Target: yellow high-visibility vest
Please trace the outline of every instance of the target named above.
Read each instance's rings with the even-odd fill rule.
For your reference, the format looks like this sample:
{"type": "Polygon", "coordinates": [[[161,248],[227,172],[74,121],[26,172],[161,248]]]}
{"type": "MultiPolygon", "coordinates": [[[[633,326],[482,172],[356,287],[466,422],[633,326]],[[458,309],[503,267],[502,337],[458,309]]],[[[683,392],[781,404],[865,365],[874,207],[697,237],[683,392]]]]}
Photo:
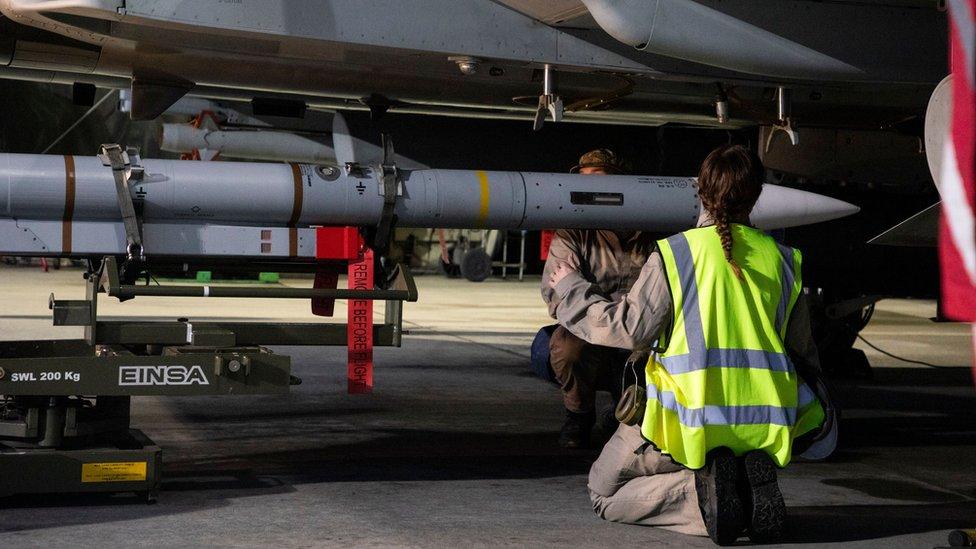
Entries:
{"type": "Polygon", "coordinates": [[[692,469],[702,468],[708,451],[725,445],[738,455],[757,449],[766,451],[777,465],[784,466],[791,460],[792,440],[822,424],[825,412],[811,390],[798,377],[783,345],[789,317],[802,289],[800,251],[781,245],[758,229],[732,223],[733,257],[741,268],[744,279],[738,279],[727,262],[715,226],[692,229],[658,242],[673,300],[673,323],[661,342],[663,352],[647,361],[647,405],[642,425],[643,436],[676,461],[692,469]]]}

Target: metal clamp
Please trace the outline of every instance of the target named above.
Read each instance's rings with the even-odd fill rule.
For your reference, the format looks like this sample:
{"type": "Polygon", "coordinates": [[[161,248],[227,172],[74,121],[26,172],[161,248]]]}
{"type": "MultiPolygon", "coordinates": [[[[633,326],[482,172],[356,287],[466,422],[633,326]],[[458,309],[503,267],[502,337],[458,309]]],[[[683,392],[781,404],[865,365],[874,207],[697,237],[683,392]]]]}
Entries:
{"type": "Polygon", "coordinates": [[[793,126],[792,111],[792,95],[790,89],[781,86],[776,89],[777,115],[777,121],[773,126],[767,137],[765,145],[765,151],[769,152],[773,138],[779,132],[785,133],[790,141],[791,145],[796,146],[799,141],[799,134],[793,126]]]}
{"type": "MultiPolygon", "coordinates": [[[[131,261],[141,262],[145,259],[143,246],[141,221],[137,215],[135,205],[128,185],[129,173],[131,166],[129,155],[117,144],[103,144],[99,156],[104,165],[111,167],[116,186],[117,199],[122,217],[127,243],[127,258],[131,261]]],[[[142,173],[140,168],[137,172],[142,173]]]]}
{"type": "Polygon", "coordinates": [[[543,90],[539,98],[533,125],[533,130],[537,131],[541,129],[547,115],[551,115],[553,122],[559,122],[562,120],[564,111],[563,101],[556,91],[556,77],[555,70],[551,65],[545,64],[543,71],[543,90]]]}
{"type": "Polygon", "coordinates": [[[391,137],[386,134],[382,134],[383,159],[379,175],[381,182],[384,201],[380,220],[377,226],[375,235],[371,246],[382,255],[388,250],[392,238],[392,234],[396,219],[395,214],[396,201],[399,193],[399,174],[395,164],[395,156],[391,137]]]}

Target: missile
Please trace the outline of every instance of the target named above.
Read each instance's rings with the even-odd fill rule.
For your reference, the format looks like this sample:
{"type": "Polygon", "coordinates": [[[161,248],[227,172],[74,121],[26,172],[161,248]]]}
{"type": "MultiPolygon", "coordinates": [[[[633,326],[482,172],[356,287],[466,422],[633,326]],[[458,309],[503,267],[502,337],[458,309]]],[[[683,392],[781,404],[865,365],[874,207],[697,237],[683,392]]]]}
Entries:
{"type": "MultiPolygon", "coordinates": [[[[379,147],[352,136],[340,112],[333,118],[333,149],[337,164],[207,162],[140,159],[137,154],[119,156],[117,168],[125,173],[125,187],[120,189],[107,153],[92,157],[0,153],[0,255],[91,256],[129,253],[136,227],[145,256],[193,260],[201,258],[249,258],[303,261],[316,260],[321,226],[416,227],[514,229],[596,228],[674,233],[694,226],[701,210],[694,177],[594,176],[547,173],[432,169],[395,154],[389,146],[379,147]]],[[[751,218],[759,228],[772,229],[815,223],[853,214],[859,209],[845,202],[795,189],[766,185],[751,218]]]]}
{"type": "MultiPolygon", "coordinates": [[[[252,130],[222,130],[215,128],[197,128],[187,124],[164,123],[162,127],[160,149],[171,152],[184,153],[194,150],[206,150],[224,157],[256,160],[301,162],[305,163],[337,165],[336,152],[329,146],[289,132],[270,129],[252,130]]],[[[366,141],[356,138],[348,138],[358,157],[378,162],[382,156],[382,149],[366,141]]],[[[403,169],[422,169],[428,166],[401,155],[396,155],[396,165],[403,169]]]]}
{"type": "Polygon", "coordinates": [[[194,127],[188,124],[177,124],[167,123],[162,125],[160,149],[172,152],[186,152],[194,150],[206,150],[220,154],[225,157],[278,161],[294,161],[314,163],[335,163],[335,154],[331,147],[313,140],[284,131],[264,130],[225,130],[194,127]]]}
{"type": "MultiPolygon", "coordinates": [[[[276,130],[271,127],[253,130],[221,130],[210,118],[205,118],[203,128],[187,124],[163,123],[161,132],[160,149],[171,152],[186,153],[194,150],[205,151],[225,157],[258,160],[338,165],[337,152],[327,145],[286,131],[276,130]]],[[[333,126],[334,139],[343,149],[338,154],[346,163],[355,157],[362,163],[379,162],[384,152],[374,144],[351,136],[341,114],[336,114],[333,126]]],[[[395,155],[396,166],[402,169],[423,169],[429,167],[400,155],[395,155]]],[[[222,116],[251,123],[256,120],[231,109],[220,106],[222,116]]],[[[195,101],[186,104],[182,108],[201,107],[195,101]]],[[[263,121],[259,125],[268,126],[263,121]]]]}
{"type": "MultiPolygon", "coordinates": [[[[693,177],[595,176],[551,173],[431,169],[401,170],[391,179],[389,167],[351,163],[340,166],[305,164],[214,162],[139,159],[132,156],[127,167],[130,192],[139,212],[146,256],[201,257],[253,257],[315,259],[317,226],[378,226],[386,215],[394,215],[398,227],[517,229],[597,228],[672,233],[694,227],[701,208],[693,177]]],[[[0,255],[83,256],[126,253],[126,237],[113,171],[100,157],[0,153],[0,255]]],[[[752,223],[765,230],[815,223],[853,214],[859,209],[846,202],[808,192],[767,184],[752,215],[752,223]]],[[[337,152],[348,148],[336,142],[337,152]]]]}

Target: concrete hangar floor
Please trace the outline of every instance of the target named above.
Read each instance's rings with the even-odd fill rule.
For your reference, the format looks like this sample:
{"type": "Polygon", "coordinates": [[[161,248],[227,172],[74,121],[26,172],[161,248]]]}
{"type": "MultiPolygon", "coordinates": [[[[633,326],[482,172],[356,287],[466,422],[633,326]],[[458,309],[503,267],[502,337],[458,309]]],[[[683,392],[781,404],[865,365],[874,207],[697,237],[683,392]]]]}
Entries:
{"type": "MultiPolygon", "coordinates": [[[[133,423],[164,448],[163,488],[156,506],[121,497],[13,498],[0,502],[0,546],[183,547],[214,546],[320,547],[325,546],[713,546],[707,538],[691,538],[654,529],[607,523],[592,514],[585,487],[588,468],[598,451],[561,451],[555,443],[562,418],[558,388],[528,373],[528,347],[537,328],[550,322],[538,294],[538,277],[519,282],[494,279],[478,284],[430,276],[418,278],[421,300],[405,308],[406,335],[402,349],[377,349],[374,395],[346,395],[344,347],[322,351],[288,347],[295,373],[305,381],[285,397],[133,398],[133,423]]],[[[945,545],[947,530],[976,525],[976,398],[970,377],[969,326],[933,323],[934,302],[888,301],[881,303],[864,337],[890,352],[954,367],[940,370],[904,364],[864,347],[875,369],[872,381],[840,381],[838,390],[845,409],[840,452],[831,463],[795,463],[780,476],[792,521],[791,545],[857,547],[929,547],[945,545]]],[[[74,328],[52,327],[46,303],[50,290],[63,300],[84,297],[79,270],[41,272],[35,268],[0,268],[1,339],[80,337],[74,328]]],[[[291,320],[308,318],[308,303],[293,301],[194,300],[185,302],[143,298],[124,304],[102,299],[100,315],[291,320]]]]}

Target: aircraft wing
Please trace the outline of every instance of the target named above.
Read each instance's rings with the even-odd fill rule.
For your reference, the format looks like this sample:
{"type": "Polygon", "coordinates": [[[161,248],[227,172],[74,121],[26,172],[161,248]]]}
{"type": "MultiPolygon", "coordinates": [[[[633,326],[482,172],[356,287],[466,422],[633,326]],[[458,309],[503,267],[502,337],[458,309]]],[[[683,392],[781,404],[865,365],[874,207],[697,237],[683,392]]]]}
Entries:
{"type": "Polygon", "coordinates": [[[795,113],[817,123],[875,127],[914,115],[945,71],[945,14],[934,1],[816,2],[801,0],[727,0],[616,2],[609,0],[385,0],[238,0],[219,2],[189,2],[173,0],[0,0],[0,77],[132,89],[133,118],[153,118],[185,94],[230,99],[269,97],[313,108],[352,109],[477,117],[532,119],[548,91],[564,108],[565,120],[648,125],[671,123],[736,127],[777,121],[779,115],[771,88],[790,86],[795,113]],[[716,102],[728,102],[727,116],[716,116],[716,102]]]}
{"type": "Polygon", "coordinates": [[[939,216],[941,209],[941,201],[921,211],[868,241],[869,244],[874,244],[894,246],[925,247],[936,247],[938,243],[938,232],[939,216]]]}

